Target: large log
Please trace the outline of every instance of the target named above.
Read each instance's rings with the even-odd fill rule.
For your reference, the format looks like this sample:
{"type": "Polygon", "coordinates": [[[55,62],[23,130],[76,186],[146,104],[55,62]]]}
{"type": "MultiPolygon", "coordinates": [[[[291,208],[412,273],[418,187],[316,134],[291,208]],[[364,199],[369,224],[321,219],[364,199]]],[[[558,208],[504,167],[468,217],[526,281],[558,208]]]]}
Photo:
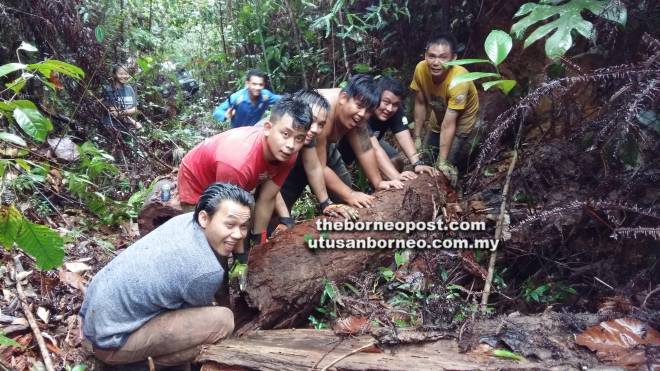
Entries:
{"type": "MultiPolygon", "coordinates": [[[[454,340],[444,339],[429,343],[401,345],[389,348],[371,346],[355,353],[356,350],[374,343],[374,339],[369,335],[345,338],[337,336],[330,330],[291,329],[259,331],[240,338],[231,338],[216,344],[204,347],[196,362],[215,363],[215,367],[204,366],[203,370],[321,370],[328,366],[330,370],[501,370],[518,370],[549,369],[545,365],[532,362],[518,362],[500,359],[477,352],[460,354],[454,340]],[[335,363],[338,358],[343,358],[335,363]]],[[[576,369],[567,364],[556,368],[563,370],[576,369]]]]}
{"type": "MultiPolygon", "coordinates": [[[[288,328],[305,321],[319,301],[320,291],[326,279],[338,282],[346,281],[350,276],[379,265],[389,264],[394,253],[392,249],[362,249],[310,250],[305,239],[318,239],[320,235],[315,219],[298,225],[262,245],[253,248],[249,258],[247,287],[243,297],[248,306],[258,314],[246,324],[241,316],[244,311],[236,311],[238,333],[244,333],[252,329],[288,328]]],[[[376,192],[375,207],[360,210],[360,222],[376,221],[431,221],[438,213],[442,215],[441,207],[447,202],[455,200],[455,195],[443,177],[433,178],[423,175],[414,180],[405,182],[405,189],[376,192]]],[[[405,232],[371,231],[355,232],[329,232],[327,238],[335,240],[380,239],[407,239],[405,232]]]]}

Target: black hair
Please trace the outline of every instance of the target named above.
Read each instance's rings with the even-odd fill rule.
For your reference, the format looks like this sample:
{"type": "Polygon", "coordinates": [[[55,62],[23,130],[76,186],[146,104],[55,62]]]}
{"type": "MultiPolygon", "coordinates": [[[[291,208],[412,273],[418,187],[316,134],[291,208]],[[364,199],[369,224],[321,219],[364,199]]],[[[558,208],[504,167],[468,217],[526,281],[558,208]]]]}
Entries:
{"type": "Polygon", "coordinates": [[[114,64],[113,66],[112,64],[111,72],[112,76],[116,75],[117,71],[121,68],[129,72],[127,66],[126,66],[122,64],[114,64]]]}
{"type": "Polygon", "coordinates": [[[290,94],[286,94],[276,103],[272,107],[270,117],[271,123],[275,124],[286,115],[292,117],[293,121],[293,127],[297,129],[304,129],[305,131],[309,130],[312,122],[313,116],[311,108],[308,104],[300,100],[294,99],[290,94]]]}
{"type": "Polygon", "coordinates": [[[267,79],[267,78],[266,74],[262,71],[258,69],[251,69],[247,71],[246,80],[247,81],[249,81],[252,76],[263,78],[265,84],[267,79]]]}
{"type": "Polygon", "coordinates": [[[374,81],[373,77],[365,74],[356,74],[351,77],[345,87],[341,91],[347,94],[351,98],[358,99],[371,111],[379,106],[380,98],[380,93],[374,81]]]}
{"type": "Polygon", "coordinates": [[[253,196],[248,192],[237,186],[232,184],[215,182],[206,188],[200,197],[195,207],[193,219],[199,225],[199,214],[201,211],[205,211],[211,219],[222,202],[223,201],[228,200],[233,201],[250,208],[252,214],[255,202],[253,196]]]}
{"type": "Polygon", "coordinates": [[[376,80],[376,84],[380,92],[381,96],[384,91],[389,91],[400,98],[404,99],[407,93],[406,88],[400,80],[392,77],[387,76],[383,76],[376,80]]]}
{"type": "Polygon", "coordinates": [[[325,97],[324,97],[315,90],[307,89],[301,89],[294,93],[292,96],[294,100],[299,100],[307,104],[311,107],[318,106],[327,111],[329,111],[330,107],[329,103],[325,97]]]}
{"type": "Polygon", "coordinates": [[[435,45],[447,45],[450,49],[453,54],[456,54],[457,50],[457,41],[453,34],[449,33],[440,33],[430,38],[426,45],[425,50],[426,52],[430,46],[435,45]]]}

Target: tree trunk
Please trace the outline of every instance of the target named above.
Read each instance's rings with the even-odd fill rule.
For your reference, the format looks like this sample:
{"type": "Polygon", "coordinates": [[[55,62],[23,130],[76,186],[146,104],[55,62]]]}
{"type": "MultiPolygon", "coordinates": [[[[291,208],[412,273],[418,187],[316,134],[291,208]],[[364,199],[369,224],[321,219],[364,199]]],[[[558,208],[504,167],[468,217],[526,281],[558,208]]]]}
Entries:
{"type": "Polygon", "coordinates": [[[519,370],[544,369],[546,365],[529,361],[524,363],[488,356],[484,354],[460,354],[455,340],[443,339],[427,343],[411,344],[394,347],[378,347],[374,346],[375,339],[367,335],[352,337],[339,337],[330,330],[293,329],[290,330],[278,330],[260,331],[241,338],[233,338],[205,347],[195,361],[204,363],[203,370],[322,370],[327,368],[333,370],[464,370],[502,369],[519,370]]]}
{"type": "MultiPolygon", "coordinates": [[[[258,315],[248,323],[240,324],[246,318],[237,318],[237,328],[242,326],[241,333],[256,328],[287,328],[304,321],[318,303],[321,288],[326,279],[339,282],[344,281],[351,275],[391,261],[394,251],[390,249],[355,249],[313,250],[308,247],[306,240],[320,238],[320,233],[317,229],[317,222],[324,217],[302,223],[259,246],[253,248],[249,257],[247,287],[243,297],[249,307],[258,311],[258,315]]],[[[381,191],[375,194],[376,200],[372,208],[360,210],[360,221],[390,221],[394,222],[421,221],[432,221],[448,198],[454,199],[455,195],[443,177],[431,178],[423,174],[414,180],[406,182],[404,189],[381,191]]],[[[331,230],[325,237],[331,240],[407,239],[405,232],[381,231],[341,232],[331,230]]],[[[329,217],[327,220],[340,221],[329,217]]]]}

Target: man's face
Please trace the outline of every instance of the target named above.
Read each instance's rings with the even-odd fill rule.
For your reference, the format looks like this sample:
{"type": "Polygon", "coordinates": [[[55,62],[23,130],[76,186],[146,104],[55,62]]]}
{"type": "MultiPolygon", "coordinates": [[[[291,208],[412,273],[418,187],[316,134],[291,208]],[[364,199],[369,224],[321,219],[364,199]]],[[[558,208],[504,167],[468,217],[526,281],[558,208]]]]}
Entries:
{"type": "Polygon", "coordinates": [[[307,132],[304,143],[305,145],[309,145],[318,135],[318,134],[322,132],[327,120],[328,112],[323,108],[317,105],[312,107],[313,116],[313,120],[309,130],[307,132]]]}
{"type": "Polygon", "coordinates": [[[367,107],[361,100],[354,97],[349,98],[347,94],[341,91],[339,99],[340,107],[338,114],[340,121],[344,127],[350,130],[358,126],[367,122],[370,117],[372,112],[367,107]]]}
{"type": "Polygon", "coordinates": [[[373,112],[380,121],[386,121],[396,114],[400,108],[401,102],[401,98],[396,95],[389,90],[385,90],[381,95],[380,102],[378,108],[373,112]]]}
{"type": "Polygon", "coordinates": [[[256,76],[252,76],[247,80],[246,81],[246,86],[248,90],[249,94],[251,98],[256,98],[260,96],[261,92],[264,88],[265,87],[265,83],[264,78],[263,78],[256,76]]]}
{"type": "Polygon", "coordinates": [[[445,69],[442,64],[456,59],[456,56],[453,52],[448,44],[433,44],[428,47],[425,53],[425,59],[429,67],[431,75],[434,77],[439,77],[444,73],[445,69]]]}
{"type": "Polygon", "coordinates": [[[289,115],[285,115],[276,122],[266,121],[264,125],[266,141],[270,152],[275,160],[283,162],[289,160],[289,158],[300,150],[304,143],[308,132],[303,128],[293,126],[293,118],[289,115]]]}
{"type": "Polygon", "coordinates": [[[211,247],[221,256],[228,256],[241,245],[243,240],[247,236],[251,212],[250,208],[232,200],[223,200],[211,218],[205,210],[200,212],[198,218],[200,226],[203,228],[205,236],[211,247]]]}

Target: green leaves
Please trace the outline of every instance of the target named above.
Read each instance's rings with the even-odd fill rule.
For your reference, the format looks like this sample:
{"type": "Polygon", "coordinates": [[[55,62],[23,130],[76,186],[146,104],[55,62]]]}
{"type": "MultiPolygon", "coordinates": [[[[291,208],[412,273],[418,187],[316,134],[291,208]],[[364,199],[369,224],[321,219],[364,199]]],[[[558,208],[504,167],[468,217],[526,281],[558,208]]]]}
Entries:
{"type": "Polygon", "coordinates": [[[492,81],[484,82],[482,85],[485,91],[489,90],[491,87],[495,86],[499,88],[505,95],[507,94],[516,86],[517,82],[514,80],[494,80],[496,81],[492,81]]]}
{"type": "Polygon", "coordinates": [[[0,346],[10,346],[18,348],[24,348],[24,347],[14,340],[5,336],[4,333],[0,332],[0,346]]]}
{"type": "Polygon", "coordinates": [[[489,33],[486,39],[484,44],[484,48],[487,55],[491,62],[496,66],[503,62],[509,53],[512,47],[512,40],[510,36],[505,32],[500,30],[494,30],[489,33]]]}
{"type": "Polygon", "coordinates": [[[509,359],[519,361],[523,361],[524,359],[523,357],[517,354],[507,350],[503,349],[496,349],[492,351],[492,355],[497,357],[509,359]]]}
{"type": "Polygon", "coordinates": [[[25,147],[27,145],[25,141],[20,137],[14,134],[13,134],[6,132],[0,132],[0,140],[11,143],[16,145],[25,147]]]}
{"type": "Polygon", "coordinates": [[[52,72],[56,72],[70,77],[78,80],[84,77],[85,74],[83,70],[76,66],[57,60],[45,60],[38,63],[28,65],[28,69],[36,71],[40,73],[47,78],[50,78],[52,72]]]}
{"type": "Polygon", "coordinates": [[[99,25],[100,26],[96,26],[95,31],[95,37],[98,43],[102,43],[105,37],[105,33],[104,28],[99,25]]]}
{"type": "Polygon", "coordinates": [[[4,65],[0,66],[0,77],[2,77],[10,73],[19,70],[24,69],[28,66],[20,63],[9,63],[4,65]]]}
{"type": "Polygon", "coordinates": [[[539,27],[528,36],[524,43],[525,48],[547,35],[552,34],[546,41],[545,50],[547,56],[554,59],[564,55],[573,45],[572,33],[574,31],[586,38],[593,40],[595,35],[592,23],[582,18],[581,12],[586,9],[597,15],[625,26],[627,18],[627,10],[622,4],[611,4],[607,1],[593,0],[572,0],[561,5],[554,5],[527,3],[522,5],[514,17],[523,17],[511,27],[511,32],[517,39],[522,39],[527,29],[538,22],[554,17],[559,17],[539,27]]]}
{"type": "Polygon", "coordinates": [[[450,89],[462,83],[476,80],[481,78],[492,77],[498,78],[502,76],[496,73],[478,72],[467,72],[469,73],[462,74],[454,77],[449,86],[450,89]]]}
{"type": "Polygon", "coordinates": [[[458,59],[460,60],[455,60],[444,63],[442,64],[445,66],[464,65],[478,63],[490,63],[490,61],[485,59],[458,59]]]}
{"type": "Polygon", "coordinates": [[[35,224],[25,219],[21,213],[13,206],[3,206],[0,207],[0,243],[8,250],[16,243],[20,248],[30,255],[35,258],[37,267],[42,270],[48,270],[57,267],[61,265],[64,257],[63,240],[57,232],[44,225],[35,224]]]}
{"type": "Polygon", "coordinates": [[[48,133],[53,130],[53,126],[49,119],[45,117],[35,108],[27,107],[18,107],[13,110],[13,116],[15,120],[22,129],[35,140],[41,143],[44,141],[48,133]]]}

